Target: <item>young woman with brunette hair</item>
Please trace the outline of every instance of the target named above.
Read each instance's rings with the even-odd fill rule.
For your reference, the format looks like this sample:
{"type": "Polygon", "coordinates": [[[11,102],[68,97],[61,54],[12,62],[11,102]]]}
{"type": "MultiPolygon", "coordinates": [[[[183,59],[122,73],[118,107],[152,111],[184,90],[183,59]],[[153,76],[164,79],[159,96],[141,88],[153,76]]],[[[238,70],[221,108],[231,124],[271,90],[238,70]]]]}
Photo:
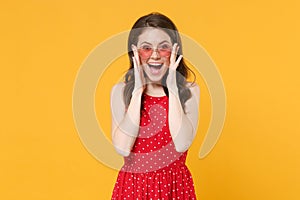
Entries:
{"type": "Polygon", "coordinates": [[[185,163],[188,150],[196,134],[198,121],[199,87],[196,83],[187,81],[189,73],[193,73],[184,62],[180,36],[174,23],[167,17],[159,13],[152,13],[138,19],[133,26],[129,34],[128,43],[128,54],[130,61],[130,67],[125,76],[125,81],[117,84],[112,88],[111,95],[112,125],[112,142],[117,152],[124,157],[124,164],[118,175],[112,195],[112,200],[154,200],[158,199],[163,200],[175,199],[186,200],[195,200],[196,198],[192,176],[185,163]]]}

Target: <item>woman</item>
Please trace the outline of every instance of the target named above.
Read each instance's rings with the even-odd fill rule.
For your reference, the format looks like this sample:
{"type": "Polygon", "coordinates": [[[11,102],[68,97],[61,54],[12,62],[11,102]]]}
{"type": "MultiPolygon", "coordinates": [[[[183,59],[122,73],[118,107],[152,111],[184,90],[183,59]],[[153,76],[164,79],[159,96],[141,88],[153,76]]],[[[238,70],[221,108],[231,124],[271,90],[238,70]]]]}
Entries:
{"type": "Polygon", "coordinates": [[[122,200],[127,199],[138,200],[158,199],[162,200],[177,199],[185,200],[196,199],[193,181],[190,172],[185,164],[187,152],[195,136],[198,120],[199,88],[196,83],[187,83],[188,70],[194,74],[183,61],[181,40],[176,27],[170,19],[160,13],[152,13],[138,19],[130,32],[128,42],[128,53],[130,60],[130,68],[125,76],[125,82],[114,86],[111,93],[112,127],[112,142],[117,152],[124,157],[124,165],[119,173],[112,195],[112,200],[122,200]]]}

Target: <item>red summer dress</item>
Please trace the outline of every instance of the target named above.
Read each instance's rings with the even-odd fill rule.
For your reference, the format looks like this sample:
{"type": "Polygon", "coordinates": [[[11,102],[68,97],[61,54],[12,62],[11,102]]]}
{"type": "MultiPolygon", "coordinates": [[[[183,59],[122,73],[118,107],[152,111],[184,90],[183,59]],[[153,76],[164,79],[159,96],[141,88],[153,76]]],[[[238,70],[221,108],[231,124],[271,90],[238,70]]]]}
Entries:
{"type": "Polygon", "coordinates": [[[180,153],[176,151],[169,131],[168,114],[168,96],[156,97],[143,94],[142,99],[140,127],[139,134],[129,156],[124,158],[124,164],[119,173],[112,194],[112,200],[196,200],[193,180],[190,172],[185,164],[187,152],[180,153]]]}

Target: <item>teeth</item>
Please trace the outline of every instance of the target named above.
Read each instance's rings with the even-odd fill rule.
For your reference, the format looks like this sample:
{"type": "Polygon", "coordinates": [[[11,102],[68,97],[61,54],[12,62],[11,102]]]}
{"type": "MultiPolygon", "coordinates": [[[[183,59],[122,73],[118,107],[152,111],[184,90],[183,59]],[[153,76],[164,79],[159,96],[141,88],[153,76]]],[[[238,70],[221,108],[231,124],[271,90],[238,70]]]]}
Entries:
{"type": "Polygon", "coordinates": [[[159,67],[158,68],[162,67],[162,64],[149,64],[150,67],[157,67],[155,68],[159,67]]]}

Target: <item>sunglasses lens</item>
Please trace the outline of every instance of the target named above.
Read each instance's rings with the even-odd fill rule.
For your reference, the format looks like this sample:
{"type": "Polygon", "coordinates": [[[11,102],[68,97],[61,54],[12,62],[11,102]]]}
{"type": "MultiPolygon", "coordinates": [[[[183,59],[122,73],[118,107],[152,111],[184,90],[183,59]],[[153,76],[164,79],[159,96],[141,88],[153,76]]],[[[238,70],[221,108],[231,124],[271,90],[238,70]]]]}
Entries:
{"type": "Polygon", "coordinates": [[[162,45],[158,47],[158,51],[160,55],[160,56],[165,57],[169,57],[171,54],[171,48],[170,46],[166,44],[162,44],[162,45]]]}
{"type": "MultiPolygon", "coordinates": [[[[141,46],[143,47],[139,48],[139,53],[142,58],[147,58],[151,57],[151,56],[153,53],[154,49],[150,46],[141,46]]],[[[171,47],[167,45],[162,45],[157,48],[157,51],[161,57],[169,57],[171,54],[171,47]]]]}
{"type": "Polygon", "coordinates": [[[149,46],[143,46],[139,49],[139,53],[142,58],[148,58],[152,55],[153,51],[153,49],[149,46]]]}
{"type": "Polygon", "coordinates": [[[160,56],[165,57],[169,57],[171,54],[171,50],[167,49],[159,49],[158,51],[160,55],[160,56]]]}

